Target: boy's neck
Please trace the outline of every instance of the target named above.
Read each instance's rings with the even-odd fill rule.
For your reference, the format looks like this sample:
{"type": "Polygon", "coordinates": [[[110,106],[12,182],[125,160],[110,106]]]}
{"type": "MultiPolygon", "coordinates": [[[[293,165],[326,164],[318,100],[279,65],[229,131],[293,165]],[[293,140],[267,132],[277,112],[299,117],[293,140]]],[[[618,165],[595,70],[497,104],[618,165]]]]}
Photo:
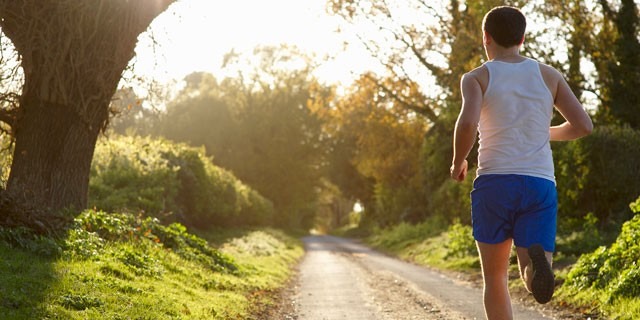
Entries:
{"type": "Polygon", "coordinates": [[[492,50],[488,50],[487,53],[489,60],[494,61],[515,62],[519,62],[523,60],[523,58],[519,52],[519,46],[515,46],[507,48],[497,46],[493,46],[492,50]]]}

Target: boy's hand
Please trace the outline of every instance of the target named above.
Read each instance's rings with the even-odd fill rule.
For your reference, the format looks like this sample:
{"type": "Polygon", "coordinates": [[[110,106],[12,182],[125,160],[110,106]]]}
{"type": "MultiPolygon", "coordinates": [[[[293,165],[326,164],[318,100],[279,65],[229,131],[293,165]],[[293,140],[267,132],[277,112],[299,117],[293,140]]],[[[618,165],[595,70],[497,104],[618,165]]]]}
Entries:
{"type": "Polygon", "coordinates": [[[451,178],[455,180],[460,182],[464,180],[466,178],[467,172],[468,164],[467,160],[464,160],[461,164],[457,166],[453,163],[450,169],[450,174],[451,178]]]}

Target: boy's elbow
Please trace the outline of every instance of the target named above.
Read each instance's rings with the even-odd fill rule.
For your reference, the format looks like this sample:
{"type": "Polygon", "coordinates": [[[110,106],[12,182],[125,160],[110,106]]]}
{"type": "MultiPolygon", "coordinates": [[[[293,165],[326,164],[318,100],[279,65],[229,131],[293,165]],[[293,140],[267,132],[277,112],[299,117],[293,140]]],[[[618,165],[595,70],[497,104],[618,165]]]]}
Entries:
{"type": "Polygon", "coordinates": [[[456,126],[459,129],[457,130],[473,131],[477,130],[477,128],[478,124],[474,122],[470,121],[466,121],[461,119],[457,121],[456,126]]]}
{"type": "Polygon", "coordinates": [[[593,129],[593,124],[590,120],[578,127],[580,137],[581,136],[586,136],[592,133],[593,129]]]}

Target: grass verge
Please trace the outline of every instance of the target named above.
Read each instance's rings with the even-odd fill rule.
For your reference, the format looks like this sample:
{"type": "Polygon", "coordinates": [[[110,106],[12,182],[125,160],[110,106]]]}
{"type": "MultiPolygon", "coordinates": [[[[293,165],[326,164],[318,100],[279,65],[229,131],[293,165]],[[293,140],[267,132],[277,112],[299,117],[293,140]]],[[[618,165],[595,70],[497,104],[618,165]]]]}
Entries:
{"type": "Polygon", "coordinates": [[[273,296],[290,276],[291,268],[303,253],[301,242],[283,232],[271,229],[255,230],[236,230],[233,236],[222,240],[210,235],[216,242],[209,246],[207,241],[208,235],[195,236],[180,225],[163,226],[153,220],[125,215],[89,211],[82,214],[62,240],[36,236],[20,230],[10,229],[0,230],[0,312],[4,319],[252,319],[256,313],[273,302],[273,296]]]}

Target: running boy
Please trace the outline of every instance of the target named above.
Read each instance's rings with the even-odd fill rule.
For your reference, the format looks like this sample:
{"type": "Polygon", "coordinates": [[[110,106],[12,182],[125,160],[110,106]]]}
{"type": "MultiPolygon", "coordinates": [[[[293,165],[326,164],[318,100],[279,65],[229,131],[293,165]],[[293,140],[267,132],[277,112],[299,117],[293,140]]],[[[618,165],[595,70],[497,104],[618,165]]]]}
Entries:
{"type": "Polygon", "coordinates": [[[451,177],[460,182],[467,176],[467,157],[475,142],[476,130],[479,134],[478,167],[471,194],[473,231],[480,257],[484,282],[484,307],[488,319],[512,319],[512,313],[508,285],[508,267],[511,248],[515,244],[521,277],[528,289],[539,303],[546,303],[552,298],[554,287],[554,277],[551,269],[552,253],[555,248],[557,202],[553,162],[549,140],[572,140],[589,134],[593,127],[591,120],[561,74],[551,67],[520,55],[519,50],[524,40],[526,19],[518,8],[502,6],[494,8],[485,15],[483,22],[483,43],[488,62],[464,75],[461,80],[462,108],[455,126],[453,162],[450,171],[451,177]],[[559,126],[550,126],[554,105],[566,121],[559,126]]]}

